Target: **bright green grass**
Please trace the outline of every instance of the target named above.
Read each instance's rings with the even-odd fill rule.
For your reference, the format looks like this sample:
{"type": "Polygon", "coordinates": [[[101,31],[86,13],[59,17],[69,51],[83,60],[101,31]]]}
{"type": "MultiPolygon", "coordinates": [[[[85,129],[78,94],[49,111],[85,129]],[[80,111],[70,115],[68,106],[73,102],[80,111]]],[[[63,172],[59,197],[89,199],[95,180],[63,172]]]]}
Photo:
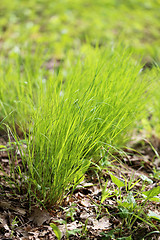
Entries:
{"type": "MultiPolygon", "coordinates": [[[[92,162],[96,161],[94,157],[98,154],[101,147],[107,148],[118,147],[122,146],[129,137],[129,130],[133,128],[135,121],[143,115],[144,105],[146,98],[147,81],[141,81],[139,77],[141,67],[138,63],[134,63],[128,50],[124,50],[120,47],[111,50],[95,49],[88,45],[82,48],[79,59],[74,60],[74,54],[70,54],[64,63],[65,68],[58,73],[48,72],[41,73],[42,68],[39,66],[34,73],[32,64],[24,63],[24,71],[19,75],[19,67],[11,67],[7,68],[7,77],[3,83],[3,87],[6,91],[1,91],[1,106],[7,109],[7,114],[13,111],[6,119],[6,123],[11,115],[23,129],[28,129],[27,146],[27,150],[24,155],[22,154],[23,161],[27,161],[28,169],[26,172],[27,176],[25,180],[29,193],[31,193],[45,204],[55,204],[61,202],[69,188],[81,181],[87,169],[92,162]],[[8,85],[10,84],[15,87],[10,89],[11,102],[6,95],[8,85]],[[48,76],[44,82],[44,73],[48,76]]],[[[38,54],[33,58],[38,61],[38,54]]]]}
{"type": "Polygon", "coordinates": [[[45,94],[46,88],[46,80],[47,74],[44,66],[43,65],[44,61],[43,56],[39,48],[36,50],[38,51],[33,54],[29,48],[28,51],[23,57],[23,52],[11,53],[7,57],[0,61],[0,119],[5,118],[5,122],[13,126],[14,122],[18,128],[18,126],[22,128],[20,131],[27,130],[30,119],[36,108],[40,94],[45,94]]]}

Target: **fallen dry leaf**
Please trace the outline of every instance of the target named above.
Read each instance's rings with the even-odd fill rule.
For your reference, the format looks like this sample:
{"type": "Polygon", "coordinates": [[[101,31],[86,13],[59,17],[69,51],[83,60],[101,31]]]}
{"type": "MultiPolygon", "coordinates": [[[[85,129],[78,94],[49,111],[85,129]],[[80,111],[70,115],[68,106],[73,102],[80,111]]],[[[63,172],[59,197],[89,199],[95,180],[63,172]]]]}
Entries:
{"type": "Polygon", "coordinates": [[[91,205],[90,201],[87,197],[86,199],[80,201],[79,203],[84,207],[90,207],[91,205]]]}
{"type": "Polygon", "coordinates": [[[86,220],[88,217],[89,219],[90,214],[85,211],[84,211],[80,214],[80,218],[86,220]]]}
{"type": "Polygon", "coordinates": [[[95,219],[92,220],[93,224],[93,227],[91,227],[95,230],[105,230],[109,228],[111,224],[109,223],[109,219],[105,216],[99,220],[95,220],[95,219]]]}
{"type": "Polygon", "coordinates": [[[41,210],[37,208],[35,208],[32,210],[31,217],[30,216],[29,220],[34,222],[34,224],[38,225],[36,226],[41,226],[44,222],[49,221],[51,218],[50,214],[45,210],[41,210]]]}
{"type": "Polygon", "coordinates": [[[75,221],[69,224],[67,224],[67,230],[69,230],[70,231],[78,228],[81,227],[81,224],[78,223],[78,221],[75,221]]]}

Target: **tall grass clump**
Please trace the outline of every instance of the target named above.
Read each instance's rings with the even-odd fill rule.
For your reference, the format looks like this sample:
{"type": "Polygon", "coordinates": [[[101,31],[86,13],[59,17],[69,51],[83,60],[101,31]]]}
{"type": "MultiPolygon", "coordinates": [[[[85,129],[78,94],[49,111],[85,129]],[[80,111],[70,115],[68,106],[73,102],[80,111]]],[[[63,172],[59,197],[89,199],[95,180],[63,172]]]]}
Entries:
{"type": "Polygon", "coordinates": [[[35,194],[33,195],[44,203],[51,204],[60,203],[72,184],[77,184],[83,177],[91,162],[94,161],[94,156],[102,146],[108,148],[108,146],[121,146],[127,138],[128,132],[137,118],[138,119],[143,112],[146,96],[145,92],[147,83],[139,79],[139,74],[141,67],[138,63],[132,63],[130,52],[121,48],[114,50],[106,50],[94,49],[88,46],[82,52],[78,60],[73,59],[72,55],[64,62],[65,72],[63,68],[58,74],[48,77],[47,81],[46,94],[43,94],[43,88],[39,96],[38,105],[31,119],[32,125],[29,132],[28,147],[28,152],[26,156],[28,167],[28,176],[27,180],[30,186],[28,190],[35,194]]]}

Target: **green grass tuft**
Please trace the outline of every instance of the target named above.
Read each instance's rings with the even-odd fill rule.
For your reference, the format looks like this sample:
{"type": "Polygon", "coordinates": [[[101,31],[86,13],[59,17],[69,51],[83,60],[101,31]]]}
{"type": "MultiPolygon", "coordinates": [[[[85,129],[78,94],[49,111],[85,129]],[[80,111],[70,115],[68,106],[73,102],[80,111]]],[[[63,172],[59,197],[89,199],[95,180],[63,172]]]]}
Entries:
{"type": "MultiPolygon", "coordinates": [[[[83,178],[84,174],[94,159],[94,157],[102,146],[122,146],[129,136],[129,129],[133,128],[133,124],[143,112],[146,95],[145,93],[147,82],[139,80],[139,76],[141,67],[138,63],[133,64],[129,50],[124,50],[120,47],[113,50],[99,50],[88,46],[82,49],[82,53],[76,63],[71,54],[64,64],[66,64],[65,73],[63,70],[56,74],[48,74],[45,85],[42,85],[43,80],[40,76],[37,89],[38,89],[34,105],[33,97],[36,95],[21,91],[21,99],[18,110],[19,116],[24,116],[28,123],[27,153],[25,155],[28,167],[27,171],[29,188],[35,196],[43,202],[49,204],[55,204],[61,202],[71,185],[75,185],[83,178]],[[31,104],[31,108],[24,108],[24,102],[26,103],[28,99],[31,104]],[[27,109],[29,116],[25,115],[27,109]]],[[[30,78],[30,86],[34,83],[35,79],[34,76],[30,78]]],[[[20,88],[18,76],[15,88],[20,88]]],[[[27,65],[27,71],[31,77],[31,69],[27,65]]]]}

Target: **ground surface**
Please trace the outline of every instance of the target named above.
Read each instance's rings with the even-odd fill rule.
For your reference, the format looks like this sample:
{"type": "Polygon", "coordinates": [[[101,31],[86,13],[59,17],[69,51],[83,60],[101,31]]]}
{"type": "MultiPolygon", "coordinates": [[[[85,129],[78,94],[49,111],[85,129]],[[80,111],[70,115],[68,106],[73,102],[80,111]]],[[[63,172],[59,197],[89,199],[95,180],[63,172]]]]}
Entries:
{"type": "MultiPolygon", "coordinates": [[[[116,191],[117,187],[111,180],[110,173],[122,180],[125,178],[129,181],[136,182],[132,190],[137,193],[141,191],[145,182],[145,191],[157,186],[160,186],[159,181],[159,175],[155,175],[155,168],[157,174],[160,167],[160,160],[155,155],[155,151],[160,152],[160,143],[158,138],[152,137],[151,141],[155,149],[154,151],[149,143],[143,140],[137,140],[131,144],[136,151],[125,149],[126,156],[121,156],[115,153],[114,157],[110,157],[110,164],[100,172],[96,169],[92,168],[86,175],[85,180],[74,190],[73,194],[65,197],[63,204],[59,207],[54,206],[48,209],[44,209],[34,204],[34,200],[28,201],[22,187],[18,194],[15,187],[8,184],[3,180],[3,171],[0,176],[2,184],[0,199],[0,239],[56,239],[55,234],[50,225],[51,222],[57,225],[61,232],[62,239],[132,239],[136,240],[145,239],[160,239],[160,227],[158,219],[151,219],[149,224],[137,218],[133,217],[132,219],[123,217],[120,213],[120,208],[118,208],[117,199],[115,195],[108,197],[101,203],[102,196],[104,187],[101,187],[107,182],[104,188],[116,191]],[[134,224],[130,229],[128,225],[134,224]],[[133,180],[140,179],[137,182],[133,180]],[[144,182],[143,178],[147,177],[144,182]]],[[[16,150],[7,152],[5,151],[0,151],[0,161],[6,174],[10,175],[10,165],[14,158],[16,150]]],[[[149,210],[160,214],[160,202],[150,202],[145,206],[141,206],[141,198],[136,198],[137,205],[145,211],[147,215],[149,210]]],[[[120,193],[122,198],[130,194],[123,186],[120,193]]],[[[0,145],[7,145],[7,138],[3,135],[0,139],[0,145]]],[[[17,159],[17,163],[21,164],[20,155],[17,159]]]]}

